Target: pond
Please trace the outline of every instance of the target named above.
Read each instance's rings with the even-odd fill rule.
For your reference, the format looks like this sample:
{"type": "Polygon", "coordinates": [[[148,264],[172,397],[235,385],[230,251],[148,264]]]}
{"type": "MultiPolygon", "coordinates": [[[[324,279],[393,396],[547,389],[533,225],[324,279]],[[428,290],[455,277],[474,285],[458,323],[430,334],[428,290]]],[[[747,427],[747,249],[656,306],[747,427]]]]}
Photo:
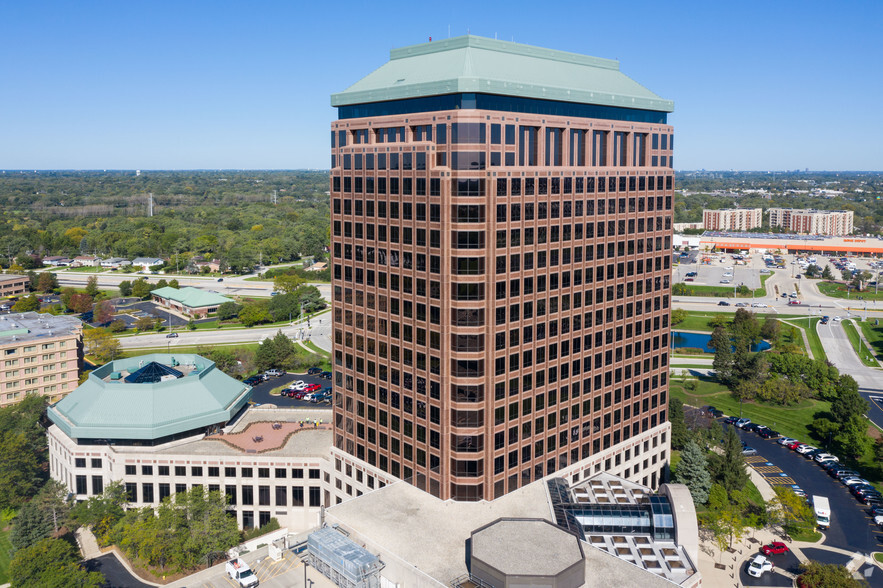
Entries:
{"type": "MultiPolygon", "coordinates": [[[[675,349],[682,348],[695,348],[702,349],[707,353],[712,353],[715,351],[709,345],[711,338],[711,334],[671,331],[671,348],[675,349]]],[[[771,345],[766,341],[761,341],[759,344],[752,346],[752,351],[764,351],[770,349],[771,345]]]]}

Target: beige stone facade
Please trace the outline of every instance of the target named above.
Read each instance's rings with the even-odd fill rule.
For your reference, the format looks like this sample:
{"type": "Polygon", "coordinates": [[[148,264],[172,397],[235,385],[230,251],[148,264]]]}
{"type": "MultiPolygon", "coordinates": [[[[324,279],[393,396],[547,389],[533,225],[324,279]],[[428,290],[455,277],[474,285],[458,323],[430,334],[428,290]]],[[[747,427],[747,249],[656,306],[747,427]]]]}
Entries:
{"type": "Polygon", "coordinates": [[[801,234],[837,236],[846,236],[851,235],[854,229],[854,212],[846,210],[836,211],[829,211],[805,209],[770,208],[768,212],[770,217],[770,227],[781,227],[787,230],[801,234]]]}
{"type": "Polygon", "coordinates": [[[762,223],[762,208],[747,209],[737,208],[735,209],[703,210],[703,220],[702,227],[707,230],[714,231],[747,231],[751,229],[761,227],[762,223]]]}
{"type": "Polygon", "coordinates": [[[30,281],[27,276],[8,274],[0,274],[0,296],[4,297],[19,296],[28,293],[30,281]]]}
{"type": "Polygon", "coordinates": [[[26,394],[37,394],[45,396],[53,403],[76,388],[83,359],[82,334],[82,323],[77,318],[28,312],[0,315],[0,396],[0,406],[18,403],[26,394]]]}

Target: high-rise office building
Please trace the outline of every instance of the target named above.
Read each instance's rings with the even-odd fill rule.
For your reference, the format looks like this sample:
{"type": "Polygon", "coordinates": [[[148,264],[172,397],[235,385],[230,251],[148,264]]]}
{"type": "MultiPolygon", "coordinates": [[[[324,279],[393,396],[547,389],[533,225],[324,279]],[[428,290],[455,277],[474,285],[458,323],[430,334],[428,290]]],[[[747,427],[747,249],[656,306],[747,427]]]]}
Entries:
{"type": "Polygon", "coordinates": [[[331,99],[340,117],[332,123],[331,176],[335,390],[334,437],[339,469],[368,464],[447,500],[490,500],[554,472],[577,479],[604,470],[656,488],[668,458],[667,393],[674,138],[666,116],[674,107],[622,73],[616,61],[471,36],[393,49],[389,62],[331,99]]]}

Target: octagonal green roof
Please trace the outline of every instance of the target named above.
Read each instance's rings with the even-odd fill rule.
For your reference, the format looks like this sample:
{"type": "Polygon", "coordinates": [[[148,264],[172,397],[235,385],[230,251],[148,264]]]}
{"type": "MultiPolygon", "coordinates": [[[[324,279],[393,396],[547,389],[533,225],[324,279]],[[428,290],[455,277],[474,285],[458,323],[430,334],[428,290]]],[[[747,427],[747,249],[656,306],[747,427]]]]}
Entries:
{"type": "Polygon", "coordinates": [[[224,373],[212,362],[196,354],[152,354],[113,361],[92,371],[85,382],[70,394],[48,409],[48,417],[70,437],[76,439],[154,440],[208,426],[227,423],[249,400],[252,388],[224,373]],[[141,381],[126,381],[126,376],[141,373],[153,363],[170,368],[157,371],[157,378],[134,378],[141,381]]]}
{"type": "Polygon", "coordinates": [[[391,50],[389,61],[342,92],[332,95],[331,103],[334,107],[456,93],[482,93],[669,112],[673,112],[673,102],[663,99],[621,72],[618,61],[469,35],[391,50]]]}

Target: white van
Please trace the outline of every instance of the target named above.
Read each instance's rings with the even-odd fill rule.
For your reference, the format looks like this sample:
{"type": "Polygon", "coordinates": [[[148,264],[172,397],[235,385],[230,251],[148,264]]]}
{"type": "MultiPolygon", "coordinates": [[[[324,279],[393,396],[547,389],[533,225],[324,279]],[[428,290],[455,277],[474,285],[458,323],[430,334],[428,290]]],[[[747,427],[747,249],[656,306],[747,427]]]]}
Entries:
{"type": "Polygon", "coordinates": [[[816,525],[820,528],[827,529],[830,525],[831,510],[828,498],[823,496],[814,495],[812,498],[812,503],[816,518],[816,525]]]}

